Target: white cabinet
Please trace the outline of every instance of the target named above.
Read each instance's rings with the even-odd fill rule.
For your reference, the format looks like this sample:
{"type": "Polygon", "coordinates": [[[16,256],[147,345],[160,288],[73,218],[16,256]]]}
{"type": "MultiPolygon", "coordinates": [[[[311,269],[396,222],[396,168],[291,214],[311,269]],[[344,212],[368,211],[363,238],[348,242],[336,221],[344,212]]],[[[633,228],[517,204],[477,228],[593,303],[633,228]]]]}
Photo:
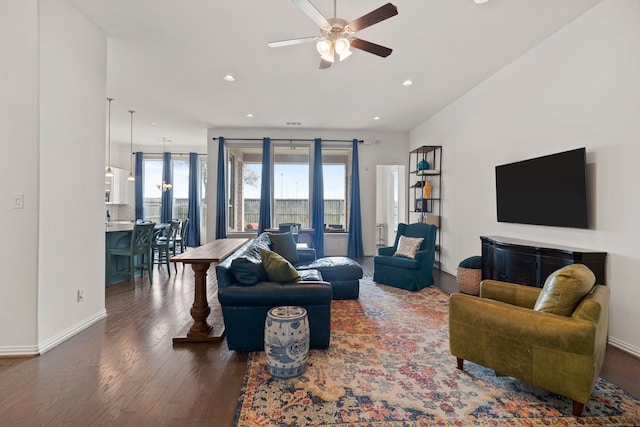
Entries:
{"type": "Polygon", "coordinates": [[[123,169],[112,167],[113,177],[105,177],[105,204],[129,204],[130,202],[129,198],[132,193],[133,182],[127,180],[129,171],[123,169]]]}

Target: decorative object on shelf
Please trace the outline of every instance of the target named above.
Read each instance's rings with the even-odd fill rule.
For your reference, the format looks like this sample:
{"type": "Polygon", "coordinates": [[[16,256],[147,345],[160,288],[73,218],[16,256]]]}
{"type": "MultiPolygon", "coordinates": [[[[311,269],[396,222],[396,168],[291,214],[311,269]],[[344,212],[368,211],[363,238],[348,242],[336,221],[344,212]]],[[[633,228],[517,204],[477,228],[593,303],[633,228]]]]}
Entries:
{"type": "Polygon", "coordinates": [[[423,190],[425,200],[426,199],[430,199],[431,197],[432,189],[432,185],[430,181],[429,180],[425,180],[427,181],[424,181],[423,190]]]}
{"type": "Polygon", "coordinates": [[[407,199],[408,223],[425,223],[437,226],[436,260],[435,264],[440,269],[439,257],[440,253],[441,233],[442,195],[441,190],[442,146],[430,145],[418,146],[409,152],[409,160],[408,165],[414,165],[408,175],[408,195],[407,199]]]}
{"type": "Polygon", "coordinates": [[[274,307],[268,311],[265,322],[264,345],[265,355],[267,359],[267,371],[276,378],[290,378],[300,375],[305,371],[308,357],[310,334],[306,308],[294,306],[274,307]]]}
{"type": "Polygon", "coordinates": [[[111,147],[111,139],[110,135],[111,125],[111,102],[115,99],[111,98],[107,98],[109,107],[108,108],[108,166],[106,171],[105,174],[106,177],[113,177],[113,173],[111,167],[110,157],[111,147]]]}
{"type": "Polygon", "coordinates": [[[133,110],[128,110],[131,115],[131,127],[130,148],[130,171],[127,179],[130,181],[135,181],[135,178],[133,174],[133,114],[136,112],[133,110]]]}
{"type": "MultiPolygon", "coordinates": [[[[163,180],[161,183],[156,183],[156,187],[164,192],[168,191],[172,189],[172,184],[169,183],[163,180]]],[[[162,137],[163,145],[163,153],[166,152],[166,142],[171,142],[171,140],[164,137],[162,137]]]]}
{"type": "Polygon", "coordinates": [[[429,162],[423,159],[424,160],[419,161],[417,165],[417,169],[420,171],[429,170],[430,166],[429,162]]]}

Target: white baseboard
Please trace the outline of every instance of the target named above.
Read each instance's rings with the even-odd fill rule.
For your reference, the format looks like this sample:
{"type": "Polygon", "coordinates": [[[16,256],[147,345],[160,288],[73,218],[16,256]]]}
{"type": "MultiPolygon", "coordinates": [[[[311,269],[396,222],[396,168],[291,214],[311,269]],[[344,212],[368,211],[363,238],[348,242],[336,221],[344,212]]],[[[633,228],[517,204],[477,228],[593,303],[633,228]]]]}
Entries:
{"type": "Polygon", "coordinates": [[[35,356],[39,355],[39,350],[37,346],[17,346],[15,347],[0,347],[0,358],[5,357],[26,357],[35,356]]]}
{"type": "Polygon", "coordinates": [[[613,346],[626,352],[631,354],[640,359],[640,348],[632,345],[620,340],[613,337],[608,337],[608,343],[613,346]]]}
{"type": "Polygon", "coordinates": [[[73,336],[89,327],[99,321],[107,317],[106,309],[103,309],[98,312],[54,336],[43,342],[39,343],[38,349],[40,354],[44,353],[55,347],[73,336]]]}

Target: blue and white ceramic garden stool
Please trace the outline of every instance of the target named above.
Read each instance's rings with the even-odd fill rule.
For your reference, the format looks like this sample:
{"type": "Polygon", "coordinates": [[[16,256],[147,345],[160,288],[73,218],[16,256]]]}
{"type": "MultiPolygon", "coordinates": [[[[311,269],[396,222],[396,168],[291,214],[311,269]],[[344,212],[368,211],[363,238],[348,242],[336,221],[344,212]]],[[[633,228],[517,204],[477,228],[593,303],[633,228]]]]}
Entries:
{"type": "Polygon", "coordinates": [[[306,310],[302,307],[292,306],[283,306],[269,309],[265,322],[264,344],[267,361],[267,369],[270,374],[279,378],[290,378],[302,374],[306,368],[310,338],[308,319],[306,310]]]}

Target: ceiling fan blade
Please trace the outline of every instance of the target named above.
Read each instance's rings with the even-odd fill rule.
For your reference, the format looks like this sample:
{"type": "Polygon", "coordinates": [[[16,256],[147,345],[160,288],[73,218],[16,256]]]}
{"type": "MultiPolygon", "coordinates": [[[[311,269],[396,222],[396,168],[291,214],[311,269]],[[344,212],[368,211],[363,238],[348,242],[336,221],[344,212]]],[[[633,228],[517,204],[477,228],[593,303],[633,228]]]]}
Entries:
{"type": "Polygon", "coordinates": [[[387,3],[379,8],[370,12],[355,20],[349,23],[348,27],[352,32],[356,32],[382,21],[392,17],[398,14],[397,7],[391,3],[387,3]]]}
{"type": "Polygon", "coordinates": [[[293,0],[297,7],[301,10],[314,22],[321,28],[330,28],[331,26],[328,21],[309,0],[293,0]]]}
{"type": "Polygon", "coordinates": [[[308,43],[313,42],[317,42],[322,37],[317,36],[308,37],[293,39],[277,41],[269,42],[268,45],[270,47],[279,47],[292,45],[308,43]]]}
{"type": "Polygon", "coordinates": [[[325,69],[329,68],[332,64],[332,62],[327,61],[323,59],[321,59],[321,63],[320,64],[319,69],[325,69]]]}
{"type": "Polygon", "coordinates": [[[373,54],[383,57],[387,57],[392,53],[392,49],[376,44],[371,42],[356,38],[350,38],[351,47],[366,51],[373,54]]]}

